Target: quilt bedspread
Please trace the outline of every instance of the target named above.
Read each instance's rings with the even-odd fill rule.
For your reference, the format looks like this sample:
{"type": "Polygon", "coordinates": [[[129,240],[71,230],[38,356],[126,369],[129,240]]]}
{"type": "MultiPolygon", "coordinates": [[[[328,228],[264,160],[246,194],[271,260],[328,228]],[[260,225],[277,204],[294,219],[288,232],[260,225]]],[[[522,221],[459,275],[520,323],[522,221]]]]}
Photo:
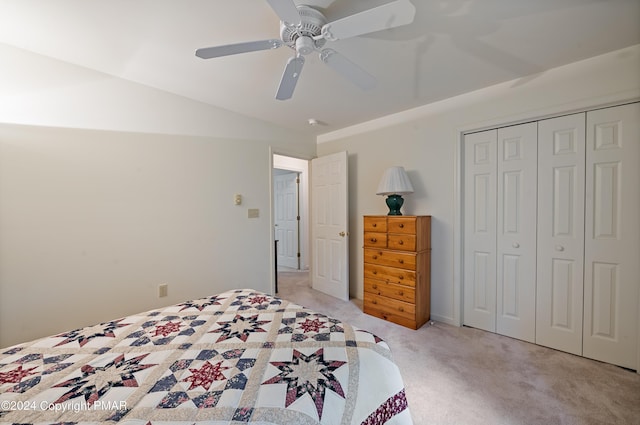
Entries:
{"type": "Polygon", "coordinates": [[[0,423],[137,424],[343,424],[373,425],[378,424],[412,424],[401,377],[385,342],[371,333],[284,300],[251,290],[236,290],[99,324],[0,350],[0,423]]]}

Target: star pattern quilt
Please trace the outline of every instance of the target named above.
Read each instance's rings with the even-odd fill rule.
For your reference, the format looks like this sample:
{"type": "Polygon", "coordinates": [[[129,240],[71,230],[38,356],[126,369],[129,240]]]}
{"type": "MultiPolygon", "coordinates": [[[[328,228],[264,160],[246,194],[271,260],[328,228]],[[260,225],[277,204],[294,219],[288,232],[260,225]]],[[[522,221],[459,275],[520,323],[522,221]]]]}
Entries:
{"type": "Polygon", "coordinates": [[[0,350],[0,423],[69,424],[261,424],[306,424],[412,425],[401,376],[386,343],[371,333],[284,300],[251,290],[236,290],[60,334],[0,350]]]}

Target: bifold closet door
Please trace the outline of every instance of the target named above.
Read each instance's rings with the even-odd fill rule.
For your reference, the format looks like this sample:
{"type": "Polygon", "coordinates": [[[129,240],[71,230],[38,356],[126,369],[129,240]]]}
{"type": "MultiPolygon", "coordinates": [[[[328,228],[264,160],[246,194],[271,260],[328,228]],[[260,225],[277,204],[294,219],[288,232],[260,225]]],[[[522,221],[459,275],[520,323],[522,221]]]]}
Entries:
{"type": "Polygon", "coordinates": [[[583,305],[584,214],[585,160],[585,113],[538,121],[538,213],[536,325],[536,343],[578,355],[582,355],[583,305]]]}
{"type": "Polygon", "coordinates": [[[488,331],[495,332],[496,328],[496,223],[497,129],[465,135],[464,150],[465,160],[464,233],[464,278],[463,282],[464,300],[464,324],[470,326],[488,331]]]}
{"type": "Polygon", "coordinates": [[[586,159],[585,259],[583,356],[634,369],[640,368],[638,348],[640,261],[640,103],[626,105],[587,112],[586,159]]]}
{"type": "Polygon", "coordinates": [[[464,324],[474,327],[533,342],[535,337],[536,220],[537,128],[536,123],[530,123],[472,134],[465,136],[465,189],[464,296],[464,324]]]}
{"type": "Polygon", "coordinates": [[[536,256],[537,170],[537,123],[529,123],[498,129],[497,163],[498,167],[497,180],[497,305],[496,332],[500,334],[531,342],[535,341],[536,256]]]}

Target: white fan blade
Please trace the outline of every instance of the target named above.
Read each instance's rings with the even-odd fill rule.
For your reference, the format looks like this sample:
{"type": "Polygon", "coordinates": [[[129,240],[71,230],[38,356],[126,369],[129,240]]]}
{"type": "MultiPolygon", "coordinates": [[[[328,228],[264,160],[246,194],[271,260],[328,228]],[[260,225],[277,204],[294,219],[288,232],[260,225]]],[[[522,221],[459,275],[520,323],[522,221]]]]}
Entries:
{"type": "Polygon", "coordinates": [[[304,56],[298,55],[300,56],[293,57],[289,59],[283,73],[276,95],[276,99],[281,100],[286,100],[291,98],[294,91],[305,61],[304,56]]]}
{"type": "Polygon", "coordinates": [[[196,50],[196,56],[205,59],[213,58],[249,52],[273,49],[281,47],[283,44],[282,40],[274,39],[265,40],[239,43],[212,47],[202,48],[196,50]]]}
{"type": "Polygon", "coordinates": [[[267,0],[272,9],[276,12],[281,21],[296,26],[301,23],[301,19],[298,11],[295,4],[292,0],[267,0]]]}
{"type": "Polygon", "coordinates": [[[346,79],[364,90],[372,89],[376,84],[376,78],[342,55],[332,49],[324,49],[320,54],[320,59],[331,68],[346,79]]]}
{"type": "Polygon", "coordinates": [[[321,33],[324,38],[331,41],[352,37],[409,24],[414,20],[415,12],[415,8],[409,0],[396,0],[396,1],[386,4],[328,23],[323,26],[321,33]]]}

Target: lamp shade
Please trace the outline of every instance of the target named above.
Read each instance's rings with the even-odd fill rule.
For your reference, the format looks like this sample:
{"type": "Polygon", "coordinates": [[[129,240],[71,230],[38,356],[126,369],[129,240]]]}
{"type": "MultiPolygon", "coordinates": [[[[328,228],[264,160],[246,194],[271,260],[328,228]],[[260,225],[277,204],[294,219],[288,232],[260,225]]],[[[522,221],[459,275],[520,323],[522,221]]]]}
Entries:
{"type": "Polygon", "coordinates": [[[401,195],[413,193],[414,190],[406,172],[402,166],[395,166],[387,169],[384,173],[380,181],[376,194],[379,195],[389,195],[396,194],[401,195]]]}

